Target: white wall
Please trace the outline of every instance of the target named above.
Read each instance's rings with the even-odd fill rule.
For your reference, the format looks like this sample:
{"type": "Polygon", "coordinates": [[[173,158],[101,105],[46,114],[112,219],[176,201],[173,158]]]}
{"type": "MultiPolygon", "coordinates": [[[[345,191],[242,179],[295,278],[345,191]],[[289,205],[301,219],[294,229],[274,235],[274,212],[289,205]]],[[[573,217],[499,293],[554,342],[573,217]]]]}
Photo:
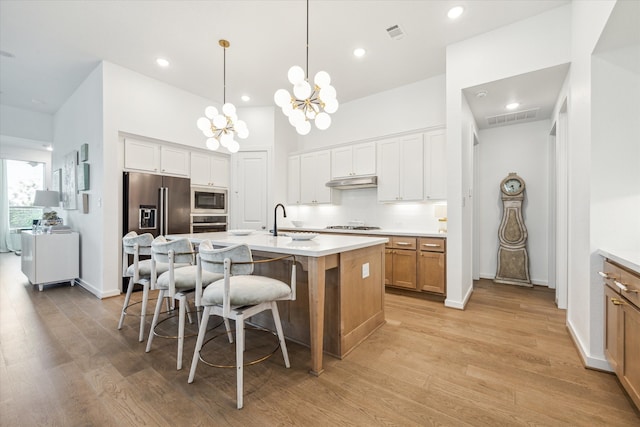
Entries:
{"type": "MultiPolygon", "coordinates": [[[[445,123],[445,74],[407,85],[341,104],[337,112],[332,115],[332,123],[329,129],[323,131],[319,130],[312,125],[312,130],[308,135],[299,137],[300,145],[300,150],[312,150],[328,146],[397,134],[408,131],[440,126],[445,123]]],[[[278,109],[277,114],[283,113],[278,109]]],[[[338,92],[338,101],[340,96],[338,92]]]]}
{"type": "Polygon", "coordinates": [[[464,88],[570,62],[571,22],[571,5],[567,5],[447,47],[447,89],[446,93],[447,123],[448,212],[447,273],[447,306],[463,308],[472,289],[472,277],[471,273],[472,257],[470,246],[473,240],[471,222],[472,211],[468,208],[470,191],[473,187],[473,170],[469,170],[470,161],[473,157],[473,147],[469,144],[470,122],[466,117],[462,93],[464,88]]]}
{"type": "Polygon", "coordinates": [[[475,191],[479,229],[480,276],[484,278],[494,278],[497,266],[498,230],[502,214],[502,204],[499,186],[502,180],[511,172],[515,172],[524,179],[526,185],[525,198],[523,205],[523,215],[528,234],[527,248],[530,261],[529,267],[531,280],[534,284],[547,285],[548,281],[547,237],[548,191],[548,151],[549,146],[548,137],[551,124],[547,119],[534,122],[519,124],[483,130],[479,132],[479,165],[478,181],[475,186],[475,191]]]}
{"type": "Polygon", "coordinates": [[[568,294],[567,324],[586,364],[593,367],[605,369],[609,367],[603,356],[603,310],[604,310],[602,285],[592,270],[592,261],[599,257],[593,256],[590,233],[591,223],[590,217],[591,181],[592,108],[591,89],[592,82],[591,67],[591,55],[614,6],[614,1],[572,2],[570,90],[571,95],[568,102],[569,132],[568,157],[569,227],[568,294]]]}
{"type": "Polygon", "coordinates": [[[0,105],[0,135],[26,139],[36,141],[40,141],[47,144],[51,142],[53,135],[53,116],[49,114],[17,108],[5,105],[0,105]]]}
{"type": "Polygon", "coordinates": [[[630,48],[620,49],[605,56],[593,56],[592,112],[593,122],[591,190],[591,234],[592,249],[607,248],[623,251],[640,252],[640,104],[640,76],[639,71],[618,65],[634,57],[640,58],[640,49],[636,46],[630,48]]]}
{"type": "Polygon", "coordinates": [[[65,156],[74,151],[79,151],[81,145],[85,143],[89,144],[90,190],[82,193],[89,193],[89,214],[82,213],[82,195],[77,195],[77,210],[58,210],[65,222],[80,234],[80,278],[82,286],[99,296],[103,296],[103,259],[112,255],[103,244],[101,225],[105,215],[113,215],[96,206],[96,201],[104,192],[104,185],[110,181],[103,179],[105,166],[102,161],[103,144],[102,103],[102,66],[98,66],[76,90],[54,116],[54,136],[53,169],[63,168],[65,156]]]}

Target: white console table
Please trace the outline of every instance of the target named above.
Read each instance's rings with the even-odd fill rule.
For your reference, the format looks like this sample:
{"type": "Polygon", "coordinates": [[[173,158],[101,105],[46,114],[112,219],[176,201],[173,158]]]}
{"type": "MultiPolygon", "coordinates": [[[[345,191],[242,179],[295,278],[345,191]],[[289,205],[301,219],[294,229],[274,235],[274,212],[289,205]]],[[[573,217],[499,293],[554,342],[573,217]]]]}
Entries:
{"type": "Polygon", "coordinates": [[[45,284],[57,283],[69,281],[73,287],[75,278],[79,277],[79,236],[78,232],[46,234],[29,231],[22,231],[21,236],[22,251],[21,256],[21,268],[31,284],[39,286],[41,292],[45,284]]]}

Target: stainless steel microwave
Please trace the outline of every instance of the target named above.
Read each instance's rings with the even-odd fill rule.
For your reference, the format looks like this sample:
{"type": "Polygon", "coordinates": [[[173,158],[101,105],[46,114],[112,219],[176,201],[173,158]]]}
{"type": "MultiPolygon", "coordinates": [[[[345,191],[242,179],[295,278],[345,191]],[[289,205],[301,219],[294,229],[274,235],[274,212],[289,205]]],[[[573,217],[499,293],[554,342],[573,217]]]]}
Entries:
{"type": "Polygon", "coordinates": [[[191,213],[204,214],[227,214],[227,190],[218,188],[195,187],[191,187],[191,213]]]}

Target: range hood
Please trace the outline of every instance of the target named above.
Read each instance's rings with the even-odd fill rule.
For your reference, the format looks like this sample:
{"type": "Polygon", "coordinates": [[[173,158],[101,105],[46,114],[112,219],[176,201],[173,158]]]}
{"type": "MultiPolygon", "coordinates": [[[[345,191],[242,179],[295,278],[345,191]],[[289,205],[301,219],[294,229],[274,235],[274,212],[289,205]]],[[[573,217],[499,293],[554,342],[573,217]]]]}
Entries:
{"type": "Polygon", "coordinates": [[[363,177],[344,178],[332,180],[326,183],[327,187],[338,189],[351,189],[370,188],[377,187],[377,176],[367,176],[363,177]]]}

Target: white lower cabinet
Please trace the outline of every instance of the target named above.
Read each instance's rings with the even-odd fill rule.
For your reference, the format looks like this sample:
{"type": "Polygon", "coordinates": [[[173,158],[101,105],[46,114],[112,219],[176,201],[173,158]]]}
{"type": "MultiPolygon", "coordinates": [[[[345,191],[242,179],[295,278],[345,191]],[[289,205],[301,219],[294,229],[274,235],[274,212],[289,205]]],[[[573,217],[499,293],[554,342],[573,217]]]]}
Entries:
{"type": "Polygon", "coordinates": [[[27,277],[30,283],[39,285],[39,290],[42,291],[44,284],[68,281],[73,285],[75,278],[79,277],[79,236],[77,232],[53,234],[35,233],[31,231],[23,231],[21,235],[21,270],[27,277]]]}

